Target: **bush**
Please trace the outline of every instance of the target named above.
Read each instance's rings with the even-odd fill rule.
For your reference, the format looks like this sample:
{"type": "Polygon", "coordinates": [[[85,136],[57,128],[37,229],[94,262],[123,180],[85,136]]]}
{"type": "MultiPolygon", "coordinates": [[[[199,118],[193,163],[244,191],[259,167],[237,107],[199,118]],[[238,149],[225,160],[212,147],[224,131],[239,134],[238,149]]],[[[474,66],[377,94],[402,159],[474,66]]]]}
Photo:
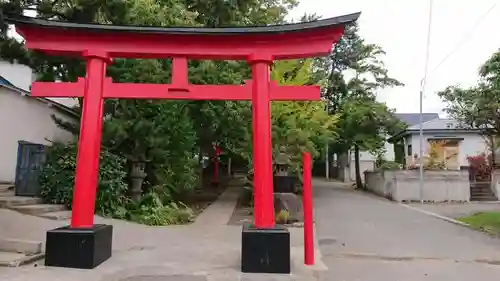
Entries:
{"type": "MultiPolygon", "coordinates": [[[[46,161],[40,172],[41,196],[48,202],[54,204],[63,204],[70,208],[72,204],[76,162],[77,144],[67,144],[55,143],[47,149],[46,161]]],[[[100,159],[99,180],[95,208],[97,213],[104,216],[117,216],[119,212],[123,212],[123,208],[128,202],[126,195],[128,187],[126,180],[127,173],[125,168],[126,160],[122,157],[112,154],[103,148],[100,155],[100,159]]]]}
{"type": "Polygon", "coordinates": [[[467,160],[469,164],[469,168],[471,173],[476,181],[487,181],[491,180],[491,172],[492,168],[491,159],[491,155],[487,156],[484,152],[480,154],[475,156],[467,156],[467,160]]]}
{"type": "Polygon", "coordinates": [[[126,218],[133,221],[144,224],[154,226],[161,226],[175,224],[186,224],[194,221],[195,215],[192,209],[181,203],[177,203],[172,201],[166,204],[163,204],[159,196],[155,193],[149,193],[142,198],[141,202],[134,206],[131,206],[126,218]]]}
{"type": "Polygon", "coordinates": [[[402,165],[396,162],[392,161],[386,161],[376,168],[378,168],[384,170],[400,170],[402,169],[402,165]]]}
{"type": "Polygon", "coordinates": [[[284,224],[288,223],[290,219],[290,215],[288,211],[284,210],[282,210],[276,215],[275,222],[278,224],[284,224]]]}
{"type": "Polygon", "coordinates": [[[375,165],[377,169],[386,170],[398,170],[402,169],[402,165],[394,161],[391,161],[385,160],[383,156],[378,154],[375,165]]]}
{"type": "MultiPolygon", "coordinates": [[[[192,222],[194,218],[194,212],[188,207],[181,203],[174,202],[168,193],[161,192],[162,186],[151,187],[151,192],[144,196],[139,203],[135,203],[127,196],[128,186],[126,179],[127,175],[125,158],[111,153],[106,149],[102,147],[100,158],[99,181],[95,208],[98,215],[129,220],[149,225],[159,225],[182,224],[192,222]]],[[[54,204],[63,204],[71,208],[76,165],[76,154],[77,148],[76,144],[66,144],[54,143],[47,151],[46,161],[40,172],[41,196],[48,202],[54,204]]]]}

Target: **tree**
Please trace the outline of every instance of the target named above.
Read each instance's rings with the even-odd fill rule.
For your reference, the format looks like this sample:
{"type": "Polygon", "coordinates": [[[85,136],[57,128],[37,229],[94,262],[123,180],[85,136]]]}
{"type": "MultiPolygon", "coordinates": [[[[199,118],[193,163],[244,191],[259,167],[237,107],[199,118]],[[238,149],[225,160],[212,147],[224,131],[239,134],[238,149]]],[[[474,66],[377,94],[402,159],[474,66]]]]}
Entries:
{"type": "MultiPolygon", "coordinates": [[[[271,106],[272,119],[273,141],[274,152],[278,154],[280,147],[285,147],[296,163],[301,163],[301,154],[305,151],[309,151],[313,157],[317,157],[324,149],[326,144],[334,137],[336,128],[336,116],[330,116],[325,110],[324,102],[312,101],[310,102],[273,102],[271,106]]],[[[313,59],[301,60],[277,61],[273,66],[271,74],[271,79],[278,82],[281,85],[296,85],[321,84],[325,81],[314,82],[314,78],[313,59]]]]}
{"type": "MultiPolygon", "coordinates": [[[[227,151],[235,150],[244,139],[244,129],[251,119],[250,106],[249,102],[211,101],[163,101],[159,102],[120,100],[106,100],[105,105],[105,113],[107,120],[104,125],[103,144],[109,147],[115,153],[126,155],[130,159],[148,160],[155,171],[165,171],[164,164],[173,163],[190,165],[192,156],[212,149],[212,142],[217,141],[227,151]],[[192,139],[199,148],[202,152],[193,151],[192,139]],[[186,141],[180,140],[184,136],[186,141]]],[[[37,17],[43,18],[81,23],[98,23],[173,26],[186,25],[193,26],[264,25],[284,22],[288,9],[298,3],[292,0],[281,1],[267,0],[220,1],[166,0],[97,0],[89,1],[77,0],[41,1],[23,0],[0,3],[0,7],[5,14],[19,15],[29,10],[37,12],[37,17]]],[[[43,81],[75,81],[77,77],[84,76],[85,61],[63,57],[52,57],[25,50],[22,43],[6,35],[7,27],[3,22],[3,35],[0,47],[2,58],[30,65],[43,81]]],[[[118,82],[168,83],[170,79],[171,67],[171,60],[152,60],[116,59],[112,65],[108,67],[108,75],[118,82]]],[[[196,84],[239,84],[249,77],[250,71],[245,62],[189,61],[189,81],[196,84]]],[[[58,124],[78,133],[79,127],[68,126],[59,120],[58,124]]],[[[181,167],[175,172],[171,171],[166,174],[189,174],[181,167]]],[[[153,171],[149,171],[150,182],[158,183],[153,171]]]]}
{"type": "MultiPolygon", "coordinates": [[[[285,152],[290,156],[292,165],[292,171],[298,172],[302,162],[302,152],[309,151],[313,157],[317,157],[331,138],[335,137],[335,125],[337,118],[327,114],[323,102],[316,101],[300,102],[278,102],[276,101],[271,103],[271,122],[273,153],[275,155],[280,152],[280,148],[285,148],[285,152]]],[[[280,85],[304,85],[311,84],[311,79],[313,74],[312,63],[312,59],[298,60],[277,61],[273,64],[271,74],[271,80],[276,82],[280,85]]],[[[244,158],[252,165],[252,132],[251,121],[244,127],[247,131],[243,134],[244,138],[239,154],[244,158]]],[[[250,107],[247,114],[251,114],[250,107]]]]}
{"type": "Polygon", "coordinates": [[[324,96],[327,100],[330,114],[339,114],[338,133],[340,137],[334,140],[331,151],[343,154],[353,147],[355,154],[356,176],[357,187],[362,187],[359,169],[359,150],[366,150],[372,152],[379,152],[383,147],[387,134],[393,131],[400,126],[392,111],[384,104],[376,101],[376,92],[384,88],[404,85],[400,82],[389,76],[382,59],[385,53],[381,47],[374,44],[367,43],[358,34],[358,25],[354,24],[346,27],[345,33],[342,39],[334,48],[329,57],[329,65],[330,73],[328,77],[326,90],[324,96]]]}
{"type": "Polygon", "coordinates": [[[401,129],[403,125],[398,118],[394,116],[394,111],[389,109],[384,103],[377,102],[374,97],[359,97],[353,99],[347,100],[341,109],[338,123],[339,131],[339,142],[343,142],[343,145],[352,147],[354,148],[356,184],[358,188],[362,188],[359,158],[360,151],[368,151],[374,154],[382,154],[387,136],[392,135],[401,129]]]}
{"type": "MultiPolygon", "coordinates": [[[[457,121],[460,127],[478,129],[481,133],[493,153],[495,153],[496,147],[496,140],[500,133],[500,52],[496,52],[479,68],[479,79],[476,85],[467,88],[463,88],[458,85],[450,86],[437,94],[446,104],[445,112],[452,118],[457,121]]],[[[492,157],[493,162],[496,157],[492,157]]]]}

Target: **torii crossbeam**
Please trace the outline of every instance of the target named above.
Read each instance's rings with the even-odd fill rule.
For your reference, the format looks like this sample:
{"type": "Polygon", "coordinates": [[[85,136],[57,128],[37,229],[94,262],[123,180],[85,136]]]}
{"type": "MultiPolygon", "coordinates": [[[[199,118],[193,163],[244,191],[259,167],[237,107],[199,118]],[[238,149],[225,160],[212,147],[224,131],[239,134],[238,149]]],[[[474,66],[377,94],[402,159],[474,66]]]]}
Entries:
{"type": "Polygon", "coordinates": [[[181,27],[177,28],[80,24],[45,20],[26,17],[5,17],[8,22],[16,25],[16,31],[24,37],[26,47],[54,55],[77,56],[87,59],[87,75],[74,83],[35,82],[32,86],[32,95],[42,97],[84,97],[76,169],[71,226],[48,231],[46,246],[46,265],[82,268],[93,268],[111,256],[112,226],[95,225],[93,220],[97,183],[103,114],[103,98],[218,100],[252,100],[253,115],[254,225],[243,227],[242,242],[242,272],[290,273],[290,243],[288,230],[275,227],[274,218],[270,100],[319,100],[319,88],[315,86],[279,86],[270,82],[270,67],[274,60],[295,59],[327,55],[343,34],[345,25],[353,22],[359,17],[357,13],[313,22],[272,26],[216,28],[181,27]],[[173,76],[171,85],[116,83],[105,77],[106,68],[113,58],[173,58],[173,76]],[[252,80],[244,85],[192,85],[188,83],[187,68],[187,59],[245,60],[252,67],[252,80]]]}

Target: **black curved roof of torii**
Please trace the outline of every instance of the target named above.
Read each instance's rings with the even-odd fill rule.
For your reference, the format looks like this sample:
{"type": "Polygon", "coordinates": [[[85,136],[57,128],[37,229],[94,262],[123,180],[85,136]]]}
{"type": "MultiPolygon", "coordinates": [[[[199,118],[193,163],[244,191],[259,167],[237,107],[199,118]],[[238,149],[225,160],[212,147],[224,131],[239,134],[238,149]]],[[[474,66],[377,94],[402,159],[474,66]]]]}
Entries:
{"type": "Polygon", "coordinates": [[[356,21],[361,13],[359,12],[346,15],[308,22],[279,25],[259,26],[223,27],[214,28],[202,27],[159,27],[128,25],[89,24],[48,20],[23,16],[14,16],[4,15],[4,20],[10,24],[33,25],[49,28],[76,29],[86,29],[95,31],[112,32],[132,32],[139,33],[162,34],[204,35],[216,35],[261,34],[270,34],[311,30],[340,25],[348,24],[356,21]]]}

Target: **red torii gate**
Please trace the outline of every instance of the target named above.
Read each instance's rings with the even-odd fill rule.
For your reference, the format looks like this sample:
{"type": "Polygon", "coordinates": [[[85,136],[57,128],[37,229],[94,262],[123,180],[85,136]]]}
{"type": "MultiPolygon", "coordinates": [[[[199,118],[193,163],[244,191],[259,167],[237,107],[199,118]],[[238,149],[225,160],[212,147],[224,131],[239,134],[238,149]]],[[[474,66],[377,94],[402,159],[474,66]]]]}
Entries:
{"type": "Polygon", "coordinates": [[[175,28],[81,24],[45,20],[26,17],[7,17],[7,21],[16,25],[16,31],[24,37],[27,48],[39,50],[52,55],[78,56],[87,59],[86,77],[72,83],[36,82],[32,84],[32,97],[84,97],[78,149],[71,226],[56,229],[47,232],[46,251],[46,265],[82,268],[93,268],[109,258],[111,254],[112,226],[104,225],[95,225],[93,220],[98,176],[104,98],[223,100],[251,100],[253,113],[254,201],[254,226],[243,228],[242,245],[242,271],[290,273],[290,246],[288,230],[275,227],[274,220],[270,104],[270,100],[320,100],[320,89],[316,86],[280,86],[270,82],[270,67],[274,60],[293,59],[326,55],[343,34],[345,24],[353,22],[359,17],[359,13],[312,22],[277,26],[210,28],[181,27],[175,28]],[[151,84],[115,83],[105,77],[107,64],[111,63],[112,57],[127,58],[173,58],[173,75],[171,85],[151,84]],[[243,85],[189,85],[187,70],[187,59],[246,60],[252,67],[252,80],[243,85]]]}

